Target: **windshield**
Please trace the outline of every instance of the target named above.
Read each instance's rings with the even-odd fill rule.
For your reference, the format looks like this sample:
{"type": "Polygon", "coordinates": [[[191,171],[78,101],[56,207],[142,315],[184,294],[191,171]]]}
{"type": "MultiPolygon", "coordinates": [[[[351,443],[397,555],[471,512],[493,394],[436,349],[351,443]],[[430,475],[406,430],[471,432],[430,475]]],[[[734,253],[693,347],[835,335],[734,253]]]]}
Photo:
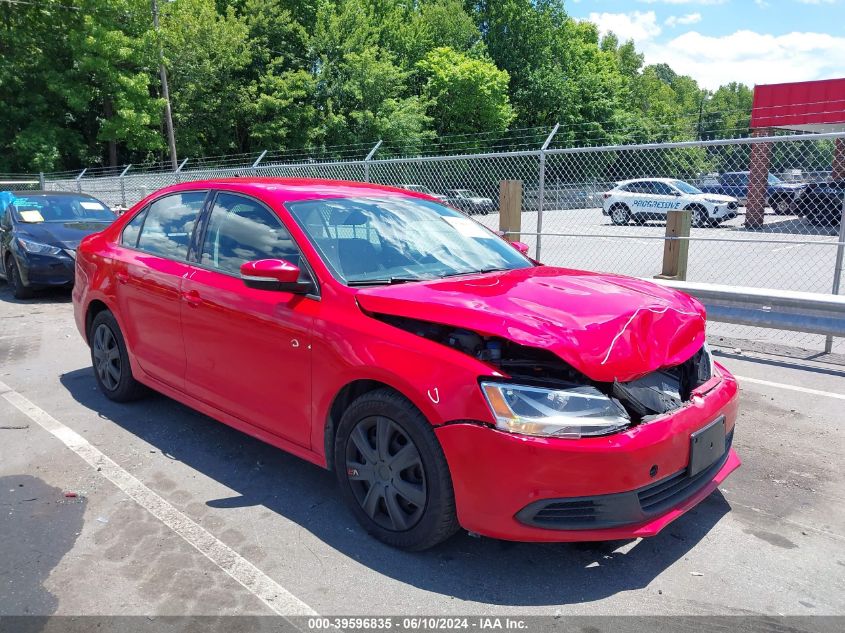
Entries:
{"type": "Polygon", "coordinates": [[[670,183],[682,192],[686,194],[695,195],[703,193],[701,190],[683,181],[675,180],[670,183]]]}
{"type": "Polygon", "coordinates": [[[778,177],[772,174],[768,174],[768,184],[770,185],[774,185],[781,184],[782,182],[778,177]]]}
{"type": "Polygon", "coordinates": [[[434,202],[408,197],[384,198],[344,198],[293,202],[285,205],[337,277],[349,285],[362,285],[370,283],[394,283],[497,270],[507,270],[531,267],[532,263],[504,241],[480,224],[460,213],[434,202]]]}
{"type": "Polygon", "coordinates": [[[45,195],[21,196],[17,194],[10,204],[19,222],[30,223],[98,222],[110,222],[117,218],[115,214],[102,203],[93,198],[85,196],[65,195],[45,195]]]}

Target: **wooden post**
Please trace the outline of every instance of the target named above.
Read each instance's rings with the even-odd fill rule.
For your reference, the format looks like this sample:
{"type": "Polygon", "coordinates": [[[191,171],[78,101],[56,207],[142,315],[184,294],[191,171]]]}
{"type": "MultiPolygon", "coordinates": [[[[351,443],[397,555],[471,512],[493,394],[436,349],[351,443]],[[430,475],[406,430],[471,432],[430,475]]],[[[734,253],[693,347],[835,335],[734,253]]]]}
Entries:
{"type": "Polygon", "coordinates": [[[520,240],[522,203],[522,180],[503,180],[500,184],[499,211],[500,211],[499,222],[499,229],[505,233],[505,239],[512,242],[520,240]]]}
{"type": "MultiPolygon", "coordinates": [[[[664,244],[664,249],[662,273],[654,277],[658,279],[686,280],[687,272],[689,243],[688,239],[665,239],[664,244]]],[[[667,216],[665,238],[688,238],[690,234],[691,220],[691,212],[684,210],[669,210],[667,216]]]]}
{"type": "MultiPolygon", "coordinates": [[[[750,167],[747,189],[745,228],[758,229],[764,227],[765,215],[765,208],[768,203],[768,179],[771,160],[771,143],[757,143],[751,146],[750,167]]],[[[766,129],[754,131],[753,136],[764,136],[770,132],[766,129]]]]}

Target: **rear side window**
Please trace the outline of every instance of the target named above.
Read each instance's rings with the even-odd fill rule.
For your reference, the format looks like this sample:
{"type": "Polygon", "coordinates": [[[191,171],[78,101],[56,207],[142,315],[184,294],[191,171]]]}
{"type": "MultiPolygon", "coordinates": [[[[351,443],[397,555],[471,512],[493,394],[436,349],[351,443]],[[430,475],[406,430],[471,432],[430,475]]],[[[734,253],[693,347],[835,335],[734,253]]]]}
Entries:
{"type": "Polygon", "coordinates": [[[257,201],[234,194],[220,193],[216,198],[203,242],[200,263],[205,266],[230,274],[240,275],[240,266],[245,262],[264,259],[284,259],[295,265],[300,266],[299,250],[277,216],[257,201]]]}
{"type": "Polygon", "coordinates": [[[140,212],[124,227],[121,238],[121,244],[125,246],[136,247],[138,242],[138,237],[139,235],[146,216],[147,209],[145,209],[140,212]]]}
{"type": "Polygon", "coordinates": [[[146,214],[137,244],[139,249],[171,259],[186,260],[193,229],[207,194],[203,191],[197,192],[188,192],[172,194],[159,199],[151,204],[146,214]]]}
{"type": "Polygon", "coordinates": [[[655,193],[653,189],[650,182],[637,182],[628,184],[628,191],[633,193],[646,194],[650,194],[655,193]]]}

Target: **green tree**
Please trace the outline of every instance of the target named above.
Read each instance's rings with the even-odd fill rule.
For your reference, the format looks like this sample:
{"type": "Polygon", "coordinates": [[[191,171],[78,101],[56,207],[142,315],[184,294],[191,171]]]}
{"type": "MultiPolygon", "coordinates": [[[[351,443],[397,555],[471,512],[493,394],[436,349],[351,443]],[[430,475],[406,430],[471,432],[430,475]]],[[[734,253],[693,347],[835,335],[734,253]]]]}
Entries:
{"type": "Polygon", "coordinates": [[[426,79],[422,95],[429,103],[428,111],[434,121],[436,130],[440,135],[469,133],[481,130],[494,132],[506,130],[515,115],[508,98],[508,76],[506,71],[500,70],[489,60],[476,59],[445,46],[431,50],[417,65],[426,79]]]}
{"type": "MultiPolygon", "coordinates": [[[[174,123],[179,154],[186,156],[216,155],[242,150],[245,142],[241,121],[246,109],[245,94],[239,81],[242,71],[250,62],[247,26],[230,6],[224,15],[217,12],[214,0],[179,0],[162,6],[160,37],[168,70],[174,123]]],[[[157,50],[154,36],[145,40],[151,50],[157,50]]]]}

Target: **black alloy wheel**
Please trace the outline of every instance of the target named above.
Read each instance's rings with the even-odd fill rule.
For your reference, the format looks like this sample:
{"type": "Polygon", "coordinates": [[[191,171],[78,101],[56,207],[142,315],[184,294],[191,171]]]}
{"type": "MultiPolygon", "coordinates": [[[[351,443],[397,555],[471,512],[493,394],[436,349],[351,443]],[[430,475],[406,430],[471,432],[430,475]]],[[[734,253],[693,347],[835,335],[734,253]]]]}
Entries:
{"type": "Polygon", "coordinates": [[[119,326],[113,314],[107,310],[103,310],[94,317],[88,332],[88,339],[91,351],[91,359],[97,384],[106,397],[117,402],[127,402],[147,394],[147,388],[134,378],[125,342],[119,326]]]}
{"type": "Polygon", "coordinates": [[[426,478],[420,454],[413,442],[397,423],[385,417],[374,417],[362,419],[355,427],[347,440],[346,455],[347,475],[354,495],[361,507],[376,524],[388,530],[403,531],[414,527],[419,521],[425,509],[427,498],[426,478]]]}
{"type": "Polygon", "coordinates": [[[115,391],[120,383],[122,372],[120,351],[115,336],[107,324],[101,322],[95,330],[92,345],[92,353],[95,365],[95,369],[102,385],[109,391],[115,391]]]}
{"type": "Polygon", "coordinates": [[[361,395],[348,406],[341,417],[334,439],[333,464],[340,491],[356,518],[369,533],[388,545],[411,551],[420,551],[431,547],[450,537],[458,528],[454,492],[449,469],[444,453],[431,424],[419,410],[402,395],[388,388],[380,388],[361,395]]]}

